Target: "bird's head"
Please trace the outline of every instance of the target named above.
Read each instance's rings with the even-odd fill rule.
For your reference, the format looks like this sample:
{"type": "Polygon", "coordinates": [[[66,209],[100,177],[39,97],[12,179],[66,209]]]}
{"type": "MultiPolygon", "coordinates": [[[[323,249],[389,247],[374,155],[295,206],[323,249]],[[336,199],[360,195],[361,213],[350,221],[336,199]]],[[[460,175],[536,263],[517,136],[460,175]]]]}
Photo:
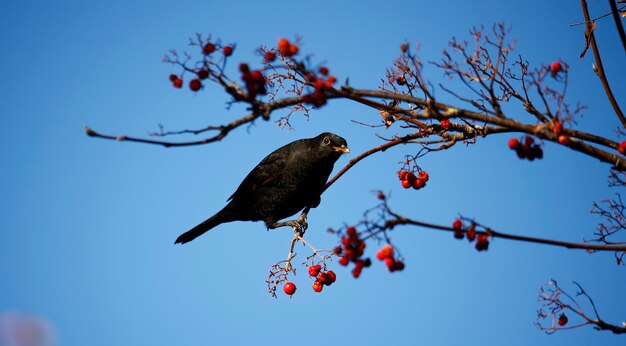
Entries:
{"type": "Polygon", "coordinates": [[[342,154],[351,152],[347,146],[347,143],[345,139],[337,135],[332,133],[327,132],[323,133],[316,137],[319,143],[323,148],[327,148],[336,153],[342,154]]]}

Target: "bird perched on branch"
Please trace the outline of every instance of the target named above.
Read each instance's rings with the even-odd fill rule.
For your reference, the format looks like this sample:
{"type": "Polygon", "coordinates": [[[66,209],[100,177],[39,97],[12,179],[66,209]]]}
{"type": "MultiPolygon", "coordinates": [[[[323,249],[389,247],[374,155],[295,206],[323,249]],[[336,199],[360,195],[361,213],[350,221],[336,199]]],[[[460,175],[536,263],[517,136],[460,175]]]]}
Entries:
{"type": "MultiPolygon", "coordinates": [[[[245,178],[231,197],[227,205],[213,216],[178,237],[174,243],[187,243],[220,224],[235,221],[264,221],[268,229],[286,225],[295,225],[296,221],[277,223],[281,219],[291,216],[308,207],[316,208],[320,202],[320,196],[333,169],[334,164],[342,154],[349,152],[346,140],[332,133],[325,132],[313,138],[298,140],[290,143],[276,150],[263,159],[245,178]]],[[[300,227],[305,220],[297,219],[300,227]]]]}

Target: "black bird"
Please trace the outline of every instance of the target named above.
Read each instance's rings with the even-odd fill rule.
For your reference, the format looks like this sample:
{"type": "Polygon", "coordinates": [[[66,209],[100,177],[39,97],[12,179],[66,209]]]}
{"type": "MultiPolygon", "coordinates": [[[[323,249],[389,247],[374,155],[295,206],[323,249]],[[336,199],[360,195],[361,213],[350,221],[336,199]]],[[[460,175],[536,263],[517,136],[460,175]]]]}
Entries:
{"type": "Polygon", "coordinates": [[[349,152],[346,140],[332,133],[327,132],[321,134],[314,138],[302,139],[292,142],[276,150],[266,157],[248,174],[234,193],[229,199],[229,203],[221,210],[211,217],[180,236],[176,239],[175,243],[187,243],[220,224],[235,221],[264,221],[268,228],[275,228],[277,221],[293,215],[307,207],[317,207],[320,202],[320,196],[333,169],[334,164],[342,154],[349,152]]]}

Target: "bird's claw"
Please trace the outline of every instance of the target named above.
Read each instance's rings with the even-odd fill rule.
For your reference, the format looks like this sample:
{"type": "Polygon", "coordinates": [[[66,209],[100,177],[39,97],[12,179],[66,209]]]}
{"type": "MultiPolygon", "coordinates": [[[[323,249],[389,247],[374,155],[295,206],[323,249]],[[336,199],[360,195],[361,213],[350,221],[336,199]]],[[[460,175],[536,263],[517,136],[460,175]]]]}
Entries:
{"type": "Polygon", "coordinates": [[[295,220],[290,220],[282,222],[275,223],[268,228],[273,229],[286,226],[292,227],[295,233],[300,237],[302,237],[306,231],[308,227],[308,223],[306,222],[307,214],[303,213],[295,220]]]}
{"type": "Polygon", "coordinates": [[[305,232],[308,228],[308,224],[306,220],[307,219],[307,215],[306,213],[302,213],[296,221],[299,225],[301,230],[302,235],[304,235],[305,232]]]}

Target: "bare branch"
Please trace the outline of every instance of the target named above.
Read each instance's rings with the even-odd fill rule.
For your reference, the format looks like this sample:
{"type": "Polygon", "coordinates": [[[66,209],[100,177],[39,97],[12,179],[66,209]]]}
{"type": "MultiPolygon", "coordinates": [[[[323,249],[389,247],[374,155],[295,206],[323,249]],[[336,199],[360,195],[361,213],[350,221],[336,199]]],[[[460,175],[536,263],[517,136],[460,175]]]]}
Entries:
{"type": "Polygon", "coordinates": [[[599,51],[592,28],[595,23],[590,21],[590,17],[586,0],[581,0],[581,5],[586,23],[586,27],[596,63],[596,73],[600,79],[603,87],[608,99],[621,123],[622,127],[626,128],[626,118],[620,108],[614,96],[605,73],[599,51]]]}
{"type": "Polygon", "coordinates": [[[537,328],[549,334],[557,332],[555,331],[579,328],[587,325],[591,325],[597,330],[605,330],[610,331],[616,334],[626,334],[626,326],[620,326],[608,323],[600,318],[593,300],[582,287],[579,283],[574,282],[578,289],[575,297],[569,294],[558,285],[556,281],[552,279],[542,286],[539,293],[538,300],[542,305],[537,313],[537,321],[535,324],[537,328]],[[584,297],[588,302],[592,309],[595,317],[589,316],[576,298],[581,296],[584,297]],[[569,312],[583,320],[576,325],[569,325],[569,319],[566,314],[569,312]],[[547,319],[551,320],[548,325],[543,325],[541,322],[547,319]]]}
{"type": "MultiPolygon", "coordinates": [[[[611,8],[611,12],[613,16],[619,36],[625,51],[626,51],[626,34],[621,20],[619,11],[617,7],[616,1],[612,0],[608,0],[611,8]]],[[[623,6],[622,9],[624,8],[623,6]]]]}

